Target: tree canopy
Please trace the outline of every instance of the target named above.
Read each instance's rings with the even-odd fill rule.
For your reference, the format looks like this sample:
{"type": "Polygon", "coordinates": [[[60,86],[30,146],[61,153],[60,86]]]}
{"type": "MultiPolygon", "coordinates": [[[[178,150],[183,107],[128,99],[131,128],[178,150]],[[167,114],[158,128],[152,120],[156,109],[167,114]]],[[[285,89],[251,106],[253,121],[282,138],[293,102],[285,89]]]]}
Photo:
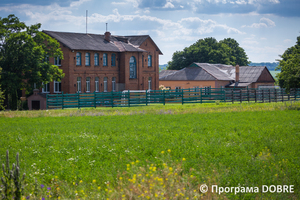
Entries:
{"type": "Polygon", "coordinates": [[[215,38],[210,37],[210,38],[201,39],[192,45],[186,48],[182,51],[176,51],[172,57],[172,61],[168,62],[168,69],[178,70],[184,68],[188,66],[194,62],[204,63],[223,64],[234,65],[238,64],[242,66],[245,66],[249,64],[248,58],[243,48],[239,47],[239,45],[237,41],[231,38],[227,38],[218,42],[215,38]]]}
{"type": "Polygon", "coordinates": [[[296,45],[293,46],[289,48],[280,56],[282,60],[279,60],[279,64],[277,68],[275,69],[279,69],[282,71],[276,75],[276,77],[280,86],[289,90],[292,88],[300,88],[300,36],[298,36],[297,39],[296,45]]]}
{"type": "Polygon", "coordinates": [[[42,82],[47,82],[55,80],[60,80],[64,75],[61,69],[56,66],[49,63],[48,57],[55,57],[59,56],[63,60],[63,55],[58,42],[49,36],[39,31],[41,24],[37,24],[29,26],[26,26],[24,22],[20,22],[19,18],[13,15],[10,15],[6,18],[0,18],[0,65],[2,68],[0,83],[4,89],[5,96],[9,98],[11,109],[16,109],[18,97],[17,92],[25,88],[28,91],[32,91],[35,82],[37,88],[41,87],[42,82]]]}

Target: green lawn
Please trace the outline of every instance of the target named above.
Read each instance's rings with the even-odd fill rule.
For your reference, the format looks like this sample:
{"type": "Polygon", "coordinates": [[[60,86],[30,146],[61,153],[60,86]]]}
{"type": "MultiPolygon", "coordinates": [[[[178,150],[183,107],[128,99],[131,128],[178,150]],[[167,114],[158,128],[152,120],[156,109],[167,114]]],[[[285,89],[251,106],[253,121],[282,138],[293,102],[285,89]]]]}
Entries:
{"type": "Polygon", "coordinates": [[[292,106],[279,103],[278,104],[206,105],[168,106],[128,108],[118,110],[110,108],[79,110],[26,112],[29,117],[23,117],[25,112],[9,112],[0,114],[0,163],[5,163],[5,151],[9,149],[11,163],[15,161],[16,151],[20,153],[21,172],[26,172],[26,189],[23,197],[32,194],[31,198],[51,198],[100,198],[123,199],[135,198],[168,199],[183,199],[187,197],[208,198],[250,199],[255,198],[272,199],[300,199],[300,175],[300,122],[299,103],[292,106]],[[199,193],[198,187],[205,182],[210,188],[213,184],[222,187],[260,187],[264,185],[294,185],[294,194],[280,193],[227,193],[217,194],[209,192],[204,194],[199,193]],[[165,182],[159,188],[158,178],[163,178],[165,182]],[[37,188],[34,190],[34,182],[37,178],[37,188]],[[149,180],[148,184],[143,185],[143,180],[149,180]],[[65,117],[50,117],[49,112],[56,116],[65,117]]]}

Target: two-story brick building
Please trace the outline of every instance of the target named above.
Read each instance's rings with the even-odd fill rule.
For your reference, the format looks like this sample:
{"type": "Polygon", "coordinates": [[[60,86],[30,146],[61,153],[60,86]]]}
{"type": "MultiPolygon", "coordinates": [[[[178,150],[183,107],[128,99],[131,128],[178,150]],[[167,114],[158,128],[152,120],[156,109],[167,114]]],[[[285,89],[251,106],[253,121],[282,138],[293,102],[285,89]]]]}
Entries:
{"type": "MultiPolygon", "coordinates": [[[[63,52],[64,59],[56,58],[49,58],[49,62],[59,66],[66,75],[60,82],[56,81],[44,84],[44,87],[40,89],[40,94],[51,93],[75,93],[80,92],[84,93],[95,92],[104,92],[128,90],[146,90],[151,89],[156,91],[159,87],[159,55],[163,54],[149,35],[133,36],[115,36],[108,32],[103,35],[97,34],[90,34],[63,32],[44,31],[43,32],[54,38],[58,41],[63,52]]],[[[29,108],[32,108],[31,102],[28,102],[29,108]]]]}

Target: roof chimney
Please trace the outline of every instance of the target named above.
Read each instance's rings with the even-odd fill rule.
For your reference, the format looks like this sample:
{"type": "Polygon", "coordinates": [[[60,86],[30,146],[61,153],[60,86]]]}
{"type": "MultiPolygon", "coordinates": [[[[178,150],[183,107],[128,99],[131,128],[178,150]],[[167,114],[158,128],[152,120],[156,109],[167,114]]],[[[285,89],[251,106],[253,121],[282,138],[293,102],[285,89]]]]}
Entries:
{"type": "Polygon", "coordinates": [[[235,82],[239,82],[239,66],[238,63],[235,67],[235,82]]]}
{"type": "Polygon", "coordinates": [[[105,32],[105,40],[109,42],[110,42],[110,38],[111,34],[110,32],[105,32]]]}

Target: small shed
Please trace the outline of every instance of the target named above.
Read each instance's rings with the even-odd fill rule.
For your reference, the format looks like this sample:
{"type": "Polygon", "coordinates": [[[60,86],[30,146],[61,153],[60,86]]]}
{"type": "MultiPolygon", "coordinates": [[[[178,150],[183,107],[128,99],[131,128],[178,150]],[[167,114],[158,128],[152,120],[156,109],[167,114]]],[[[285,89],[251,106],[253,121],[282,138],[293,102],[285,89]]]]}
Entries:
{"type": "Polygon", "coordinates": [[[28,106],[29,110],[45,110],[46,108],[46,94],[42,93],[39,93],[39,89],[34,89],[33,92],[33,94],[27,98],[28,102],[28,106]]]}

